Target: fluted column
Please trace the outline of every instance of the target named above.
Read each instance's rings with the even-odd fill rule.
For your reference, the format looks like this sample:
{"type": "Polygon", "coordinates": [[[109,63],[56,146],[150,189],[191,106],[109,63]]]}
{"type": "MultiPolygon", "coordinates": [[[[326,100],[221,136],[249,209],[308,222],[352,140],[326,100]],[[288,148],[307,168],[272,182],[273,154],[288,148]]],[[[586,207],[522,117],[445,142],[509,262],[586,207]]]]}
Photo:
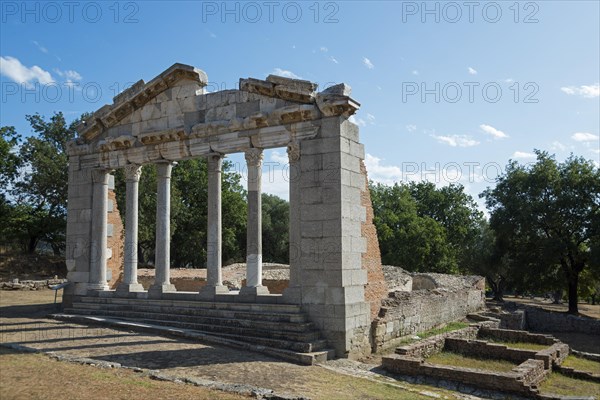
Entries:
{"type": "Polygon", "coordinates": [[[142,285],[138,283],[137,271],[138,263],[138,188],[142,170],[142,166],[135,164],[130,164],[125,166],[126,192],[126,207],[125,230],[124,257],[124,272],[123,281],[117,288],[118,293],[140,292],[144,290],[142,285]]]}
{"type": "Polygon", "coordinates": [[[300,145],[298,141],[293,141],[288,144],[287,150],[289,163],[289,262],[290,274],[289,285],[284,292],[284,296],[287,301],[300,304],[301,299],[301,292],[300,283],[301,275],[299,259],[301,254],[300,247],[301,232],[300,227],[300,145]]]}
{"type": "Polygon", "coordinates": [[[101,169],[92,171],[93,192],[92,209],[91,255],[90,266],[90,276],[88,288],[92,290],[100,291],[109,289],[107,282],[107,236],[108,190],[109,170],[101,169]]]}
{"type": "Polygon", "coordinates": [[[207,284],[199,290],[201,297],[210,298],[214,297],[214,295],[228,292],[228,288],[222,284],[222,224],[221,201],[221,194],[222,164],[223,156],[219,154],[209,155],[207,160],[208,178],[208,202],[207,206],[208,210],[207,223],[207,284]]]}
{"type": "Polygon", "coordinates": [[[258,148],[251,148],[245,152],[248,173],[247,176],[247,184],[248,192],[247,197],[248,205],[247,228],[247,246],[246,269],[246,285],[241,289],[240,294],[245,295],[269,294],[268,288],[262,285],[262,220],[261,181],[262,170],[263,150],[258,148]]]}
{"type": "Polygon", "coordinates": [[[175,286],[170,283],[170,184],[171,172],[173,163],[169,162],[156,163],[157,175],[157,198],[156,221],[155,269],[155,282],[149,289],[149,294],[152,297],[159,297],[161,293],[175,291],[175,286]]]}

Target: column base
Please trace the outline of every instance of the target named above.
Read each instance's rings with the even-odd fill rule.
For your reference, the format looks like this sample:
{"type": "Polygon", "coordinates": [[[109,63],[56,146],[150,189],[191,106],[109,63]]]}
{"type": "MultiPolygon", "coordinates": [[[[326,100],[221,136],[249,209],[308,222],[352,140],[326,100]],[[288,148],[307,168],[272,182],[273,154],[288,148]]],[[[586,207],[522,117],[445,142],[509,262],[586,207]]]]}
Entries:
{"type": "Polygon", "coordinates": [[[142,285],[138,283],[130,284],[124,283],[122,283],[117,286],[115,294],[118,296],[126,295],[130,293],[133,293],[144,292],[144,289],[142,285]]]}
{"type": "Polygon", "coordinates": [[[255,297],[259,295],[266,295],[270,294],[268,287],[264,286],[260,285],[262,286],[251,287],[245,286],[240,289],[239,296],[242,297],[255,297]]]}
{"type": "Polygon", "coordinates": [[[221,294],[227,294],[229,293],[229,289],[228,287],[223,285],[218,285],[220,286],[204,286],[200,288],[199,295],[200,299],[205,300],[214,300],[215,296],[221,294]]]}
{"type": "Polygon", "coordinates": [[[302,292],[301,287],[289,287],[285,289],[284,290],[282,295],[283,299],[286,303],[295,304],[302,304],[302,292]]]}
{"type": "Polygon", "coordinates": [[[175,292],[177,291],[174,284],[153,284],[148,290],[148,297],[156,299],[157,298],[161,298],[163,293],[175,292]]]}
{"type": "Polygon", "coordinates": [[[88,291],[105,291],[109,290],[109,287],[107,283],[89,283],[87,287],[88,291]]]}

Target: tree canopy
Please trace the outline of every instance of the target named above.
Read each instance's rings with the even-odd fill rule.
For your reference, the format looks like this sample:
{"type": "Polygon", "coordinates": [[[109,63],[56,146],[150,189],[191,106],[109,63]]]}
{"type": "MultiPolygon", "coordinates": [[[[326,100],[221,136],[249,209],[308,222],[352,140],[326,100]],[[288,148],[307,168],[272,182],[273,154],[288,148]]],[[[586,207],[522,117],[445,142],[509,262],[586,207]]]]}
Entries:
{"type": "Polygon", "coordinates": [[[516,264],[512,271],[518,274],[529,287],[554,287],[562,281],[568,292],[570,313],[578,313],[578,286],[581,273],[587,269],[599,270],[599,264],[595,254],[600,242],[600,170],[590,161],[572,155],[562,163],[558,163],[554,157],[543,151],[536,151],[537,161],[532,165],[526,166],[514,161],[509,162],[503,174],[498,179],[496,187],[484,191],[486,203],[491,212],[490,225],[507,244],[507,252],[516,264]]]}

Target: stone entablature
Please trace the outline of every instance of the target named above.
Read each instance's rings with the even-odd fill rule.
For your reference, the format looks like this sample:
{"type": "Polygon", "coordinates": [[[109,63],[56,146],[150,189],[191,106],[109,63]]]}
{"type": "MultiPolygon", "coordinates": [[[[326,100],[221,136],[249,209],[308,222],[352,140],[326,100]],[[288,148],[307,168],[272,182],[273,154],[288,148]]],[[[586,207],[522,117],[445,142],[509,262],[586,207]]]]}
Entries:
{"type": "Polygon", "coordinates": [[[358,127],[347,119],[358,110],[359,104],[350,97],[350,86],[339,84],[317,93],[315,83],[270,75],[265,80],[241,79],[238,90],[204,93],[208,80],[204,72],[191,66],[177,63],[147,83],[141,80],[113,99],[113,104],[103,106],[77,128],[80,137],[69,144],[69,194],[66,259],[71,285],[65,297],[68,304],[70,296],[119,296],[137,298],[173,299],[179,296],[206,301],[275,302],[301,305],[317,328],[321,330],[340,356],[356,356],[369,352],[370,301],[376,313],[378,296],[386,294],[384,289],[370,290],[369,301],[364,300],[367,275],[378,276],[378,256],[363,257],[368,248],[377,249],[364,236],[375,229],[364,229],[373,222],[367,218],[364,197],[366,175],[360,164],[364,158],[364,146],[359,142],[358,127]],[[206,157],[208,166],[207,284],[197,293],[178,293],[170,281],[169,267],[170,215],[170,174],[177,160],[206,157]],[[260,203],[261,193],[260,172],[263,149],[287,147],[290,164],[290,283],[283,295],[270,295],[260,279],[262,269],[260,203]],[[221,177],[223,156],[237,152],[245,152],[249,172],[247,270],[247,284],[238,292],[231,293],[221,280],[221,177]],[[156,272],[154,284],[146,292],[137,279],[137,186],[144,164],[157,164],[156,272]],[[107,249],[107,183],[111,172],[119,168],[127,169],[123,281],[116,291],[108,291],[106,265],[111,256],[107,249]]]}

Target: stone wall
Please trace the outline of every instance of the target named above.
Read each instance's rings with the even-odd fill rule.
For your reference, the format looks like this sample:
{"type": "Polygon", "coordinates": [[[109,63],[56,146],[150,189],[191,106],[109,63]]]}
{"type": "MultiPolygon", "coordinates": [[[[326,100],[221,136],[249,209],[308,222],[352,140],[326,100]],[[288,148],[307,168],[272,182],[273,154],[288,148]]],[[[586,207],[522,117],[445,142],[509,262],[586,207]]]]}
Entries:
{"type": "Polygon", "coordinates": [[[521,330],[498,329],[492,328],[482,327],[479,331],[478,337],[484,339],[498,339],[503,341],[531,343],[550,346],[559,341],[558,340],[550,336],[539,334],[535,334],[521,330]]]}
{"type": "Polygon", "coordinates": [[[430,364],[421,359],[394,354],[383,358],[383,366],[386,370],[403,375],[420,375],[438,379],[454,381],[470,386],[474,386],[490,390],[523,394],[529,396],[536,393],[532,387],[541,381],[546,375],[543,362],[539,360],[528,360],[516,367],[513,371],[504,373],[457,367],[430,364]]]}
{"type": "Polygon", "coordinates": [[[563,313],[549,311],[536,307],[525,307],[525,319],[528,330],[540,332],[574,332],[583,333],[600,336],[600,320],[586,317],[582,317],[563,313]]]}
{"type": "Polygon", "coordinates": [[[365,301],[370,304],[371,316],[372,321],[378,316],[381,306],[381,301],[387,297],[388,293],[388,286],[382,268],[380,251],[376,228],[373,221],[374,215],[368,182],[367,171],[363,160],[361,160],[360,166],[365,182],[364,188],[361,193],[361,204],[366,208],[366,219],[361,225],[361,229],[362,237],[366,238],[366,252],[362,254],[362,269],[367,270],[367,283],[365,287],[365,301]]]}
{"type": "Polygon", "coordinates": [[[426,358],[437,353],[442,351],[444,348],[446,343],[446,339],[452,338],[459,339],[476,339],[478,332],[478,327],[474,326],[471,326],[466,328],[433,336],[410,345],[398,347],[395,352],[400,355],[417,358],[426,358]]]}
{"type": "Polygon", "coordinates": [[[373,347],[376,352],[395,345],[404,337],[449,323],[463,318],[468,314],[481,310],[485,307],[484,291],[476,288],[449,290],[445,289],[425,290],[420,290],[409,292],[392,292],[388,298],[382,301],[382,307],[378,318],[373,321],[373,347]]]}
{"type": "Polygon", "coordinates": [[[387,265],[382,266],[384,275],[390,291],[405,291],[409,292],[413,290],[413,279],[411,274],[399,267],[387,265]]]}

